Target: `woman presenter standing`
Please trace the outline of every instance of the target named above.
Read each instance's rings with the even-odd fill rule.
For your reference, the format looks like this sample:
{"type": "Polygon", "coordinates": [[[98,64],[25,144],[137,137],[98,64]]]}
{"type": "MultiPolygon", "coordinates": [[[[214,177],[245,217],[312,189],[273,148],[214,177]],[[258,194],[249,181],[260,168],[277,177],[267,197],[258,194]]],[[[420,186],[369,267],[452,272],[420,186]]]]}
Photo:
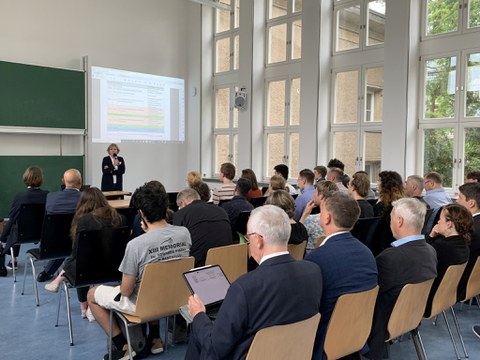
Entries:
{"type": "Polygon", "coordinates": [[[112,143],[108,147],[107,151],[109,155],[103,158],[102,165],[102,174],[101,191],[123,191],[123,175],[125,172],[125,163],[123,158],[117,155],[120,150],[116,144],[112,143]]]}

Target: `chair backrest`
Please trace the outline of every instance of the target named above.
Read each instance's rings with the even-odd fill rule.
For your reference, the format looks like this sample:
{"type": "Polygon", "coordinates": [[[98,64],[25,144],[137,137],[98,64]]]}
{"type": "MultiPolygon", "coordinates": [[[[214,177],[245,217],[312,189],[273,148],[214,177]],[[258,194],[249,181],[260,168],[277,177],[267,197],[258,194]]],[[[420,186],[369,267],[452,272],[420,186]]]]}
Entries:
{"type": "Polygon", "coordinates": [[[116,209],[118,213],[124,216],[125,216],[126,222],[127,227],[131,230],[133,229],[135,218],[138,212],[136,208],[134,207],[129,207],[125,208],[118,208],[116,209]]]}
{"type": "Polygon", "coordinates": [[[369,218],[364,218],[358,219],[351,231],[352,235],[359,240],[369,248],[372,249],[378,224],[379,224],[381,217],[371,217],[369,218]]]}
{"type": "Polygon", "coordinates": [[[243,243],[212,248],[208,250],[205,265],[220,265],[230,283],[233,283],[238,277],[247,272],[247,263],[248,259],[247,248],[247,244],[243,243]]]}
{"type": "Polygon", "coordinates": [[[397,337],[418,327],[422,319],[426,306],[429,293],[434,280],[435,279],[430,279],[423,282],[414,284],[408,284],[404,285],[397,299],[389,320],[387,328],[388,328],[389,337],[388,341],[397,337]]]}
{"type": "Polygon", "coordinates": [[[121,227],[119,228],[108,228],[100,230],[81,231],[77,237],[75,246],[77,247],[76,270],[74,279],[68,279],[72,285],[76,287],[103,283],[121,280],[122,274],[118,270],[120,264],[123,259],[127,243],[131,237],[127,227],[121,227]]]}
{"type": "Polygon", "coordinates": [[[468,279],[467,285],[466,288],[466,295],[464,301],[468,300],[480,294],[480,255],[477,259],[468,279]]]}
{"type": "Polygon", "coordinates": [[[250,202],[254,207],[255,208],[259,207],[260,206],[264,205],[265,202],[267,198],[267,196],[262,196],[260,197],[256,197],[251,199],[250,202]]]}
{"type": "Polygon", "coordinates": [[[145,266],[137,298],[135,315],[140,318],[142,322],[158,319],[167,316],[179,313],[179,308],[183,305],[187,304],[190,292],[183,278],[182,274],[194,267],[194,257],[187,257],[167,261],[152,263],[145,266]]]}
{"type": "Polygon", "coordinates": [[[241,211],[239,214],[235,227],[236,228],[235,230],[241,234],[243,235],[246,234],[247,230],[247,225],[249,217],[250,217],[251,211],[241,211]]]}
{"type": "Polygon", "coordinates": [[[326,237],[325,235],[321,235],[323,236],[319,236],[316,240],[314,244],[314,248],[317,248],[322,244],[326,237]]]}
{"type": "Polygon", "coordinates": [[[369,290],[361,292],[341,295],[337,300],[331,317],[328,326],[325,339],[324,350],[328,359],[337,359],[361,350],[365,344],[370,333],[371,329],[375,304],[379,288],[378,285],[369,290]]]}
{"type": "Polygon", "coordinates": [[[47,259],[64,258],[69,256],[72,251],[72,241],[70,234],[71,223],[74,215],[72,212],[67,214],[57,214],[45,215],[43,223],[41,240],[39,248],[39,260],[47,259]]]}
{"type": "Polygon", "coordinates": [[[179,192],[168,192],[169,202],[169,208],[173,211],[175,212],[178,211],[178,206],[176,201],[178,193],[179,192]]]}
{"type": "Polygon", "coordinates": [[[442,279],[432,301],[432,308],[429,317],[435,316],[451,306],[453,306],[457,301],[457,291],[458,285],[467,264],[466,262],[458,265],[452,265],[448,267],[443,278],[442,279]]]}
{"type": "Polygon", "coordinates": [[[21,204],[19,214],[17,221],[18,227],[18,236],[16,244],[37,242],[40,241],[42,230],[43,221],[45,214],[45,204],[21,204]]]}
{"type": "Polygon", "coordinates": [[[298,244],[288,244],[288,250],[291,256],[296,260],[303,260],[305,252],[306,246],[307,241],[305,239],[304,241],[298,244]]]}
{"type": "Polygon", "coordinates": [[[297,360],[311,360],[316,333],[320,319],[320,314],[315,314],[311,318],[291,324],[274,326],[262,329],[256,333],[247,355],[246,360],[263,360],[267,359],[284,360],[296,359],[297,360]]]}

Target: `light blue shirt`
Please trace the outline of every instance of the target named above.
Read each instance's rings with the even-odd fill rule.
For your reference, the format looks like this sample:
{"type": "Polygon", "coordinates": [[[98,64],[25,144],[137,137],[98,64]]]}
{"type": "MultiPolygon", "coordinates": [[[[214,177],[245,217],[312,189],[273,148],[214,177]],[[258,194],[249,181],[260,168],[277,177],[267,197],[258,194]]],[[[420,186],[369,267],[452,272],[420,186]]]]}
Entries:
{"type": "Polygon", "coordinates": [[[435,189],[426,191],[426,195],[422,199],[433,209],[435,209],[452,203],[451,199],[448,195],[443,188],[441,189],[435,189]]]}
{"type": "Polygon", "coordinates": [[[392,242],[391,245],[394,247],[398,247],[407,243],[410,242],[418,240],[425,240],[425,236],[422,234],[418,234],[420,235],[413,235],[402,238],[392,242]]]}
{"type": "Polygon", "coordinates": [[[313,199],[315,188],[312,184],[302,190],[301,194],[299,194],[295,201],[295,212],[294,219],[295,221],[299,221],[306,206],[309,201],[313,199]]]}

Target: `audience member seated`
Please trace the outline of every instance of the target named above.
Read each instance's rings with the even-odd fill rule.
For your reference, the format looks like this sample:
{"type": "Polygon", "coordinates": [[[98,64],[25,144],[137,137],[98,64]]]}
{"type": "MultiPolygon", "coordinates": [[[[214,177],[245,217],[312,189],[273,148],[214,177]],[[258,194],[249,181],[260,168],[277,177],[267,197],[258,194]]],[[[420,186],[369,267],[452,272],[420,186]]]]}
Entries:
{"type": "Polygon", "coordinates": [[[480,182],[480,171],[470,171],[466,176],[466,178],[465,183],[474,182],[480,182]]]}
{"type": "Polygon", "coordinates": [[[273,192],[274,191],[281,190],[285,190],[289,191],[286,188],[286,182],[284,178],[282,176],[278,175],[273,175],[270,179],[270,181],[266,193],[265,191],[265,196],[267,196],[273,192]]]}
{"type": "Polygon", "coordinates": [[[198,193],[192,189],[188,188],[179,192],[177,198],[177,203],[180,209],[174,214],[173,221],[173,225],[186,227],[190,233],[191,241],[190,255],[195,257],[195,267],[204,266],[208,250],[211,248],[232,244],[232,234],[229,219],[227,214],[223,208],[209,204],[201,199],[198,193]]]}
{"type": "Polygon", "coordinates": [[[437,277],[437,256],[434,248],[426,242],[424,237],[421,233],[426,212],[426,206],[417,199],[411,198],[405,198],[393,202],[391,214],[391,226],[393,234],[396,240],[376,258],[379,282],[379,291],[376,302],[371,334],[368,343],[370,351],[367,357],[373,360],[382,360],[383,351],[385,342],[388,338],[387,324],[396,301],[403,286],[409,283],[418,283],[437,277]]]}
{"type": "Polygon", "coordinates": [[[193,183],[200,181],[203,181],[201,174],[197,171],[191,171],[187,173],[187,177],[186,180],[187,186],[191,188],[193,183]]]}
{"type": "Polygon", "coordinates": [[[313,185],[314,181],[314,176],[313,172],[309,169],[304,169],[299,172],[297,183],[299,187],[301,193],[297,197],[295,200],[295,211],[294,220],[299,221],[308,202],[312,200],[315,189],[313,185]]]}
{"type": "MultiPolygon", "coordinates": [[[[334,158],[328,162],[327,167],[329,169],[333,168],[337,168],[341,170],[342,172],[342,179],[341,181],[345,188],[347,187],[350,179],[349,176],[344,173],[345,171],[345,167],[344,163],[341,160],[334,158]]],[[[340,190],[341,190],[340,186],[339,189],[340,190]]]]}
{"type": "Polygon", "coordinates": [[[197,191],[197,192],[200,196],[200,199],[206,202],[211,202],[211,191],[209,187],[205,182],[201,181],[195,181],[194,183],[193,181],[191,188],[197,191]]]}
{"type": "Polygon", "coordinates": [[[322,278],[319,268],[313,264],[303,261],[296,261],[288,254],[287,245],[291,229],[290,222],[284,211],[277,207],[268,204],[253,210],[247,225],[250,254],[261,264],[255,271],[244,274],[231,285],[221,306],[215,321],[210,320],[201,299],[196,295],[190,297],[188,302],[189,312],[193,319],[191,334],[185,360],[208,359],[244,359],[257,332],[264,328],[282,324],[287,324],[304,320],[318,313],[320,308],[320,300],[322,296],[322,278]]]}
{"type": "MultiPolygon", "coordinates": [[[[25,171],[22,177],[24,183],[27,187],[27,189],[16,194],[13,200],[8,217],[9,219],[4,226],[3,231],[0,237],[0,242],[4,244],[3,249],[0,244],[0,276],[6,276],[7,274],[5,267],[5,254],[11,255],[10,248],[18,239],[18,225],[17,221],[20,211],[21,205],[26,204],[45,204],[46,198],[48,192],[40,189],[40,187],[43,183],[43,174],[42,169],[36,166],[30,166],[25,171]]],[[[20,249],[20,245],[14,245],[13,248],[13,259],[10,260],[6,267],[7,269],[18,268],[17,259],[20,249]]],[[[5,168],[3,171],[7,171],[5,168]]]]}
{"type": "Polygon", "coordinates": [[[425,201],[422,194],[424,189],[424,180],[421,176],[415,175],[410,175],[407,179],[405,185],[405,195],[408,197],[412,197],[416,198],[427,205],[427,209],[431,208],[430,207],[425,201]]]}
{"type": "Polygon", "coordinates": [[[279,164],[274,167],[274,175],[282,176],[281,177],[285,180],[286,188],[291,195],[297,194],[296,190],[292,185],[288,183],[289,169],[287,165],[281,164],[279,164]]]}
{"type": "Polygon", "coordinates": [[[424,186],[426,191],[426,195],[424,196],[424,200],[432,209],[436,209],[449,204],[453,202],[446,192],[442,185],[442,179],[441,175],[436,172],[430,172],[424,176],[424,186]]]}
{"type": "Polygon", "coordinates": [[[370,180],[366,174],[357,172],[352,177],[348,185],[348,191],[357,202],[360,208],[360,218],[364,218],[373,217],[374,215],[373,206],[364,198],[367,196],[370,189],[370,180]]]}
{"type": "Polygon", "coordinates": [[[347,187],[343,185],[342,179],[344,174],[342,169],[333,167],[329,169],[327,173],[326,178],[326,180],[334,182],[337,186],[339,191],[344,192],[348,192],[348,191],[347,187]]]}
{"type": "MultiPolygon", "coordinates": [[[[73,218],[70,233],[73,244],[72,253],[63,263],[63,269],[57,277],[52,282],[45,285],[46,290],[52,292],[58,292],[61,284],[65,279],[64,275],[66,272],[68,277],[73,278],[76,272],[77,248],[77,239],[80,232],[90,230],[100,230],[106,228],[113,228],[127,225],[125,218],[109,205],[106,199],[102,193],[98,188],[91,187],[82,192],[73,218]]],[[[77,288],[77,294],[81,309],[81,314],[83,318],[87,317],[87,295],[89,287],[77,288]]]]}
{"type": "Polygon", "coordinates": [[[456,203],[467,208],[467,209],[473,217],[473,231],[471,235],[471,240],[469,246],[469,259],[465,270],[459,284],[457,298],[459,301],[464,299],[466,294],[466,286],[471,273],[477,259],[480,255],[480,183],[474,183],[468,183],[464,184],[459,187],[459,194],[456,203]]]}
{"type": "Polygon", "coordinates": [[[315,183],[317,183],[321,181],[325,181],[327,172],[328,171],[326,167],[322,165],[320,165],[315,167],[314,167],[313,171],[314,173],[314,177],[315,183]]]}
{"type": "MultiPolygon", "coordinates": [[[[362,174],[366,175],[369,180],[369,184],[370,184],[368,192],[369,193],[365,196],[365,200],[374,200],[376,197],[375,192],[372,190],[370,182],[370,178],[369,174],[366,171],[360,170],[355,173],[356,174],[362,174]]],[[[348,186],[347,187],[348,189],[348,186]]]]}
{"type": "MultiPolygon", "coordinates": [[[[127,313],[134,314],[136,309],[136,301],[145,265],[151,263],[189,256],[189,251],[191,244],[190,234],[186,228],[168,224],[166,220],[168,204],[168,195],[153,185],[148,183],[136,190],[135,204],[142,218],[142,223],[145,233],[129,242],[126,249],[119,271],[123,273],[121,284],[115,287],[103,285],[92,288],[88,293],[88,305],[98,323],[107,334],[109,333],[109,309],[114,309],[127,313]]],[[[112,359],[128,359],[127,343],[115,318],[112,324],[112,334],[113,340],[112,359]]],[[[147,340],[147,345],[153,354],[163,352],[163,343],[160,337],[158,321],[149,323],[149,332],[147,340]]],[[[103,359],[109,359],[108,352],[103,359]]]]}
{"type": "Polygon", "coordinates": [[[232,182],[235,176],[236,170],[234,165],[230,163],[223,163],[220,168],[219,177],[223,184],[219,187],[215,188],[212,195],[214,205],[219,205],[220,200],[229,200],[233,198],[235,190],[236,185],[232,182]]]}
{"type": "Polygon", "coordinates": [[[248,192],[247,197],[246,195],[247,201],[249,201],[255,197],[259,197],[263,196],[262,190],[259,187],[257,179],[255,174],[252,169],[243,169],[242,172],[241,178],[248,179],[251,185],[251,189],[248,192]]]}
{"type": "Polygon", "coordinates": [[[228,215],[232,232],[232,236],[235,235],[234,240],[238,239],[237,231],[239,231],[237,223],[239,216],[242,211],[249,211],[253,210],[254,206],[248,201],[247,202],[246,196],[251,188],[250,181],[244,178],[240,178],[237,182],[235,191],[235,195],[231,200],[220,205],[224,209],[228,215]]]}
{"type": "Polygon", "coordinates": [[[338,188],[336,184],[327,180],[317,183],[316,182],[314,196],[312,200],[307,204],[300,220],[304,225],[307,230],[308,235],[308,239],[306,248],[306,252],[308,253],[313,250],[314,250],[316,241],[319,237],[324,235],[323,229],[321,228],[319,220],[320,216],[321,207],[324,200],[329,193],[332,192],[338,191],[338,188]],[[311,214],[312,210],[318,206],[319,210],[320,210],[318,214],[311,214]]]}
{"type": "Polygon", "coordinates": [[[432,286],[429,296],[425,312],[426,317],[430,317],[432,301],[440,283],[444,276],[447,269],[450,265],[455,265],[462,264],[468,261],[469,257],[469,249],[467,244],[470,243],[470,239],[473,228],[473,221],[471,213],[462,205],[454,204],[450,204],[442,208],[438,222],[433,228],[427,240],[437,252],[437,277],[432,286]]]}
{"type": "Polygon", "coordinates": [[[403,181],[400,175],[394,171],[383,171],[379,173],[379,177],[377,181],[377,188],[379,192],[379,200],[374,206],[374,216],[381,216],[381,218],[375,236],[375,247],[371,249],[375,257],[384,249],[390,246],[390,243],[395,240],[395,239],[390,228],[390,214],[393,202],[404,197],[405,195],[403,181]]]}
{"type": "Polygon", "coordinates": [[[295,213],[295,203],[293,197],[285,190],[278,190],[269,195],[266,200],[265,204],[273,205],[279,207],[285,211],[288,216],[290,220],[291,226],[291,234],[288,243],[291,244],[299,244],[304,241],[308,240],[308,234],[307,230],[303,224],[294,220],[293,217],[295,213]]]}
{"type": "MultiPolygon", "coordinates": [[[[82,178],[80,172],[76,169],[70,169],[64,172],[62,180],[64,187],[63,191],[52,192],[47,194],[46,203],[46,213],[51,214],[74,213],[80,198],[80,190],[82,183],[82,178]]],[[[63,259],[57,259],[55,260],[50,260],[44,268],[44,269],[37,277],[37,281],[42,282],[50,280],[58,269],[63,264],[63,259]]]]}

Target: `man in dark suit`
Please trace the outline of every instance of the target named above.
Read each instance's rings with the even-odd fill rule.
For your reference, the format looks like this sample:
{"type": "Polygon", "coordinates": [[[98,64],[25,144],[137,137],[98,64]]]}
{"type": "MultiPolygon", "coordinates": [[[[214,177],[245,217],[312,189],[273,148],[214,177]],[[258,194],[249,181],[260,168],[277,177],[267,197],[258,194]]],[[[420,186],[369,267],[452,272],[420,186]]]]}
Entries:
{"type": "Polygon", "coordinates": [[[338,191],[326,196],[321,202],[320,224],[326,237],[321,245],[306,256],[305,260],[313,262],[321,269],[323,280],[322,298],[320,310],[321,316],[320,323],[317,333],[313,359],[324,359],[325,355],[323,351],[326,330],[338,297],[344,294],[365,291],[371,289],[377,285],[377,270],[374,258],[370,250],[349,232],[360,216],[360,209],[356,200],[349,195],[338,191]]]}
{"type": "Polygon", "coordinates": [[[404,198],[393,202],[390,225],[395,241],[391,243],[392,247],[386,249],[377,256],[376,260],[377,264],[380,288],[376,303],[372,328],[368,343],[370,348],[370,352],[367,357],[374,360],[381,359],[385,342],[388,338],[387,324],[396,301],[403,286],[409,283],[418,283],[437,277],[437,255],[435,249],[425,241],[424,235],[421,234],[426,211],[426,206],[416,198],[404,198]]]}
{"type": "Polygon", "coordinates": [[[225,299],[214,322],[209,319],[205,312],[205,308],[200,298],[196,295],[189,297],[189,312],[193,318],[191,334],[185,359],[236,359],[245,358],[256,332],[264,328],[276,325],[297,322],[311,317],[319,312],[322,287],[322,277],[318,267],[308,262],[296,261],[288,254],[287,245],[291,229],[290,221],[284,210],[272,205],[266,205],[253,210],[247,225],[250,253],[260,265],[257,269],[242,276],[230,286],[225,299]]]}
{"type": "MultiPolygon", "coordinates": [[[[51,214],[74,213],[80,196],[80,190],[82,183],[81,173],[76,169],[67,169],[63,175],[62,182],[65,187],[63,191],[52,192],[47,195],[46,202],[46,213],[51,214]]],[[[48,262],[44,269],[37,277],[37,281],[44,282],[51,279],[63,262],[63,259],[56,259],[48,262]]]]}
{"type": "Polygon", "coordinates": [[[474,224],[473,231],[471,236],[469,261],[468,262],[459,284],[457,294],[457,300],[460,301],[464,299],[466,294],[466,288],[468,280],[477,259],[480,255],[480,183],[476,182],[464,183],[459,188],[459,195],[457,201],[457,203],[466,207],[472,215],[474,224]]]}

